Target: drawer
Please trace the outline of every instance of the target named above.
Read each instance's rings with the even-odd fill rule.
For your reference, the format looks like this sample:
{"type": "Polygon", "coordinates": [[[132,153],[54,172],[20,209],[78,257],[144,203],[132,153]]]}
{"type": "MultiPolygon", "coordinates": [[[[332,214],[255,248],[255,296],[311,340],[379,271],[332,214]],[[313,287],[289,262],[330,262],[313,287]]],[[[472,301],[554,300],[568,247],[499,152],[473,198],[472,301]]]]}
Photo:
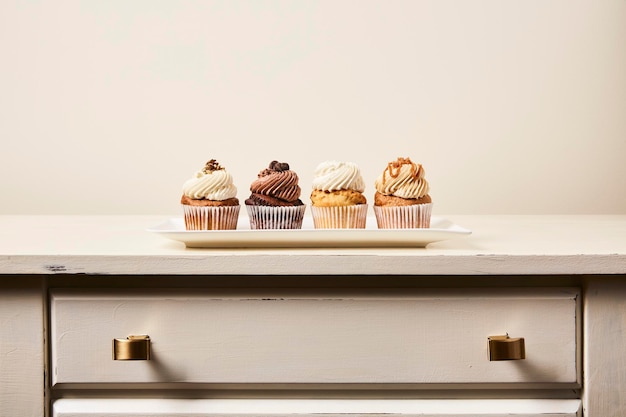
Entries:
{"type": "Polygon", "coordinates": [[[189,400],[171,399],[167,400],[147,399],[62,399],[55,402],[53,406],[53,417],[110,417],[114,416],[135,417],[192,417],[256,416],[277,417],[317,416],[330,417],[370,416],[391,417],[397,416],[434,417],[575,417],[580,416],[580,400],[343,400],[189,400]]]}
{"type": "Polygon", "coordinates": [[[579,299],[577,289],[559,289],[456,290],[341,292],[272,290],[268,292],[252,291],[188,291],[120,292],[53,290],[51,294],[51,361],[52,384],[111,383],[293,384],[390,384],[558,384],[579,385],[578,335],[579,299]],[[131,335],[149,335],[151,360],[112,360],[112,340],[131,335]],[[522,360],[489,361],[488,337],[506,335],[524,338],[526,358],[522,360]]]}

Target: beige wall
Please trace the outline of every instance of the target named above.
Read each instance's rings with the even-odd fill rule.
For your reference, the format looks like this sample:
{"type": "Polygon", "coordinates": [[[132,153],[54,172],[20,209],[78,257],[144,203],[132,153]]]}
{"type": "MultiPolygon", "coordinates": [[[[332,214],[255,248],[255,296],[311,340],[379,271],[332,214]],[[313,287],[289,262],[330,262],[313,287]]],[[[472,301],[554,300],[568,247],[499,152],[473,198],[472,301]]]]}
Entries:
{"type": "Polygon", "coordinates": [[[3,149],[0,159],[0,213],[118,213],[177,214],[181,184],[210,158],[217,158],[234,175],[240,198],[245,199],[250,183],[272,158],[288,162],[300,176],[306,202],[315,165],[326,159],[352,160],[361,166],[371,201],[374,180],[389,160],[406,155],[425,166],[435,204],[435,214],[530,213],[626,213],[626,2],[622,0],[536,0],[291,1],[5,0],[0,1],[0,133],[3,149]]]}

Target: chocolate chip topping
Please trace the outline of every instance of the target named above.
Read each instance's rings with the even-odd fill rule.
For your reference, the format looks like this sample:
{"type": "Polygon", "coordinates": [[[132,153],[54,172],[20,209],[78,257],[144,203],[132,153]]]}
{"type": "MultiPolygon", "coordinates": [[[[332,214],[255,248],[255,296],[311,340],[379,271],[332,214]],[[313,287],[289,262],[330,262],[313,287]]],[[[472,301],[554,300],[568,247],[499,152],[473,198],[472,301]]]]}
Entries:
{"type": "Polygon", "coordinates": [[[272,161],[269,166],[270,169],[273,169],[279,171],[286,171],[290,169],[289,164],[287,163],[275,161],[272,161]]]}
{"type": "Polygon", "coordinates": [[[211,159],[206,163],[204,169],[203,167],[203,172],[208,174],[210,172],[214,171],[223,170],[224,168],[220,166],[220,165],[215,159],[211,159]]]}
{"type": "Polygon", "coordinates": [[[288,171],[290,168],[288,163],[279,162],[274,160],[275,161],[270,162],[269,167],[259,173],[258,177],[263,177],[275,172],[281,172],[288,171]]]}

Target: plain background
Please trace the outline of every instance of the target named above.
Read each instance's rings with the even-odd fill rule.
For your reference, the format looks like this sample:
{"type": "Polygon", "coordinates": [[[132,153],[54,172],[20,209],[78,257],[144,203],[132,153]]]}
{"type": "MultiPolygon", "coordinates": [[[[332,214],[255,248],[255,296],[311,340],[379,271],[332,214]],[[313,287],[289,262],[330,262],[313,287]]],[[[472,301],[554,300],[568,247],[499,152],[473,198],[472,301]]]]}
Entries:
{"type": "Polygon", "coordinates": [[[373,202],[374,181],[389,161],[406,156],[424,165],[435,205],[433,214],[626,214],[626,0],[379,0],[200,1],[118,0],[0,0],[0,176],[1,214],[178,214],[181,185],[213,157],[233,174],[241,199],[247,198],[249,185],[272,159],[288,162],[301,178],[302,198],[307,203],[314,168],[324,160],[349,160],[360,165],[367,186],[365,195],[373,202]]]}

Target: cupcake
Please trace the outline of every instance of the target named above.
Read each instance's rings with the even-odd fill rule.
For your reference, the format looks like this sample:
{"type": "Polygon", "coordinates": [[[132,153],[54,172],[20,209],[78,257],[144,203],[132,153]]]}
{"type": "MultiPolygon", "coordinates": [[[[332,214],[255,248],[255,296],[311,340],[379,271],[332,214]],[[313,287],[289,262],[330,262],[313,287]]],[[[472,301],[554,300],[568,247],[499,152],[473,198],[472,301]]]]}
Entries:
{"type": "Polygon", "coordinates": [[[315,171],[312,185],[313,189],[310,197],[312,203],[311,210],[315,228],[365,228],[367,215],[367,201],[363,193],[365,185],[357,164],[350,162],[326,161],[319,164],[315,171]]]}
{"type": "Polygon", "coordinates": [[[248,212],[251,229],[301,229],[306,207],[300,199],[301,191],[297,174],[291,170],[289,164],[276,161],[272,161],[267,168],[261,171],[256,179],[250,186],[251,196],[244,201],[248,212]]]}
{"type": "Polygon", "coordinates": [[[183,193],[181,200],[184,214],[185,226],[187,230],[236,230],[240,206],[239,201],[236,197],[237,190],[233,183],[232,176],[214,159],[210,159],[202,170],[196,173],[194,177],[185,182],[183,186],[183,193]]]}
{"type": "Polygon", "coordinates": [[[432,201],[429,192],[429,185],[424,176],[424,170],[421,164],[416,164],[408,158],[399,158],[395,161],[390,162],[382,173],[375,181],[374,212],[377,220],[378,228],[384,229],[397,228],[429,228],[432,208],[432,201]]]}

